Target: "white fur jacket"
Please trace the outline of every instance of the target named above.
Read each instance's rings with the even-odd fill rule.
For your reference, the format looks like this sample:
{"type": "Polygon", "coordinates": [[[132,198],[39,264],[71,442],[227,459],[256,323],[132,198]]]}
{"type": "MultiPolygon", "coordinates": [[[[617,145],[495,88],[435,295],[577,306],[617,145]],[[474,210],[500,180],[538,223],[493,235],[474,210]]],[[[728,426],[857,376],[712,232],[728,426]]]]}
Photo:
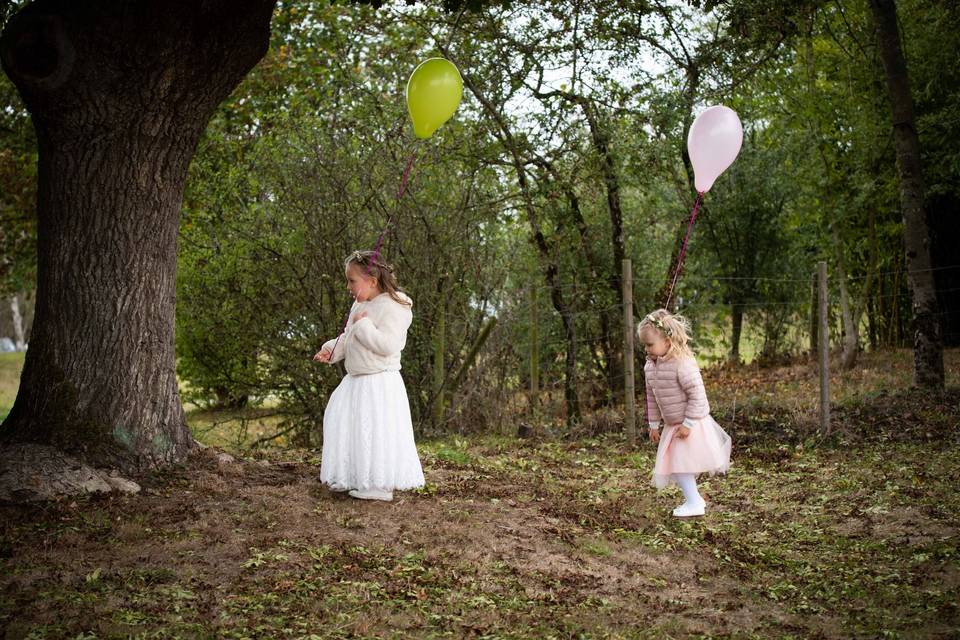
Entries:
{"type": "Polygon", "coordinates": [[[331,364],[345,359],[346,371],[353,376],[401,370],[400,356],[406,341],[407,331],[412,321],[412,300],[401,292],[398,297],[411,304],[399,304],[387,293],[383,293],[368,301],[354,303],[350,312],[350,319],[337,344],[337,339],[331,339],[322,346],[324,350],[336,349],[330,360],[331,364]],[[366,311],[367,316],[354,322],[355,315],[366,311]]]}

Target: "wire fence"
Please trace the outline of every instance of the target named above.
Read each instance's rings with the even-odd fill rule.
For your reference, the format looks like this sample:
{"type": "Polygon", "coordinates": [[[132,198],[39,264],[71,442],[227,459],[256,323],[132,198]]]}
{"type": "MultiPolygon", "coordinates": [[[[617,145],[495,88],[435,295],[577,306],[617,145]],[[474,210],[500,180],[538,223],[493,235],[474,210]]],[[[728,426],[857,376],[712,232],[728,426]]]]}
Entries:
{"type": "MultiPolygon", "coordinates": [[[[624,387],[628,377],[624,355],[624,303],[585,306],[576,304],[597,296],[599,287],[607,297],[623,284],[608,278],[593,278],[572,283],[536,284],[501,293],[496,309],[497,324],[483,349],[484,355],[469,374],[469,384],[450,392],[458,397],[446,419],[462,426],[484,412],[483,423],[517,424],[517,420],[562,422],[572,415],[571,394],[581,410],[622,407],[624,387]],[[558,311],[555,304],[557,295],[568,305],[558,311]],[[463,411],[474,402],[480,409],[463,411]],[[571,365],[575,379],[569,380],[571,365]]],[[[696,318],[701,326],[712,326],[715,360],[726,361],[733,329],[731,316],[734,306],[743,312],[746,322],[741,339],[753,344],[753,355],[790,357],[812,353],[816,336],[812,334],[816,310],[812,277],[745,277],[693,274],[684,276],[683,290],[673,310],[696,318]],[[755,296],[730,302],[718,288],[718,283],[743,281],[764,282],[795,291],[789,299],[763,299],[755,296]],[[704,292],[707,283],[714,287],[704,292]]],[[[848,291],[850,305],[860,305],[857,322],[860,346],[888,344],[891,334],[904,346],[910,329],[912,301],[906,278],[910,274],[960,272],[960,264],[913,271],[893,270],[846,277],[846,284],[855,286],[867,279],[896,278],[898,290],[876,289],[869,298],[874,307],[882,303],[888,314],[884,317],[871,317],[870,306],[854,299],[852,291],[848,291]],[[878,337],[879,327],[887,333],[878,337]]],[[[832,280],[827,297],[829,341],[835,350],[842,346],[843,322],[841,311],[843,296],[836,280],[832,280]]],[[[960,341],[959,307],[941,309],[932,314],[941,324],[941,336],[948,344],[960,341]]],[[[640,278],[631,282],[634,290],[647,286],[652,290],[663,284],[662,279],[640,278]]],[[[642,366],[644,358],[641,347],[634,355],[638,390],[642,388],[642,366]]],[[[949,286],[936,291],[941,300],[953,300],[960,286],[949,286]]],[[[633,314],[633,329],[639,319],[633,314]]]]}

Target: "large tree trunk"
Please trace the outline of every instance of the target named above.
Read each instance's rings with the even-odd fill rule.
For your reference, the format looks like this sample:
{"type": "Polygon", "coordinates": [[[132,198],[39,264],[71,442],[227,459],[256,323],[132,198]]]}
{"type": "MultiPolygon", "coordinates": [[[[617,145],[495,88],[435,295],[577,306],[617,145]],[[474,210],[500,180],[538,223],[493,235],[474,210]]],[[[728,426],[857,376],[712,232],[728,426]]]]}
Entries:
{"type": "Polygon", "coordinates": [[[207,2],[144,0],[137,2],[38,0],[10,20],[0,42],[4,69],[16,85],[32,117],[38,140],[38,287],[33,332],[15,405],[0,429],[0,438],[9,451],[16,442],[48,445],[96,465],[136,472],[184,459],[194,445],[180,401],[174,369],[174,316],[176,256],[179,214],[188,166],[199,138],[213,112],[266,52],[274,0],[224,0],[207,2]]]}
{"type": "Polygon", "coordinates": [[[924,186],[921,168],[920,145],[915,123],[913,102],[905,59],[902,51],[895,0],[870,0],[869,4],[873,15],[890,99],[898,170],[909,283],[911,291],[914,321],[914,340],[915,384],[923,388],[944,389],[944,373],[942,343],[937,315],[936,291],[931,266],[929,238],[924,201],[924,186]]]}
{"type": "MultiPolygon", "coordinates": [[[[567,210],[573,225],[577,230],[581,249],[590,268],[591,281],[596,281],[604,269],[600,259],[594,249],[588,226],[580,208],[579,198],[570,180],[566,179],[558,173],[554,165],[542,157],[535,157],[534,162],[548,173],[567,196],[568,204],[567,210]]],[[[611,315],[602,299],[597,297],[596,292],[591,288],[587,293],[591,304],[599,308],[598,319],[601,328],[600,339],[600,347],[603,353],[603,362],[598,364],[598,368],[608,376],[608,389],[611,398],[615,398],[615,385],[609,380],[612,363],[615,367],[618,360],[616,348],[617,341],[611,328],[611,315]]],[[[580,407],[576,388],[577,370],[576,338],[574,320],[572,315],[568,324],[565,319],[565,331],[568,343],[566,362],[565,396],[568,401],[568,421],[580,421],[580,407]]]]}
{"type": "MultiPolygon", "coordinates": [[[[622,298],[622,264],[626,254],[620,188],[619,172],[610,145],[609,127],[602,120],[602,114],[592,100],[576,93],[560,90],[541,92],[538,86],[533,95],[541,99],[557,96],[580,107],[588,124],[592,144],[600,162],[601,173],[603,177],[611,226],[611,242],[613,262],[606,274],[606,279],[615,300],[622,298]]],[[[602,334],[601,348],[605,359],[602,368],[607,377],[608,390],[612,398],[624,399],[623,383],[624,371],[622,345],[617,334],[610,329],[619,322],[619,311],[615,309],[599,311],[602,334]]],[[[591,250],[586,224],[580,213],[578,199],[569,186],[564,188],[571,203],[571,209],[591,268],[595,273],[605,271],[591,250]]],[[[559,185],[565,184],[564,179],[559,176],[550,163],[538,158],[538,163],[550,173],[559,185]]],[[[575,369],[568,356],[568,371],[575,369]]]]}

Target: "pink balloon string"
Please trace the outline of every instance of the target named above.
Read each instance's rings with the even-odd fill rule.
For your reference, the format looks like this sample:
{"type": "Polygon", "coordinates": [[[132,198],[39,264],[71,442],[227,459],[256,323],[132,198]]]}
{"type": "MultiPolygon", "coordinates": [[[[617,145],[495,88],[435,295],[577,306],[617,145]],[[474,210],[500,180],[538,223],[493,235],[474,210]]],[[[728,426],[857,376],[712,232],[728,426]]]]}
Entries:
{"type": "MultiPolygon", "coordinates": [[[[394,212],[389,216],[387,222],[382,230],[376,243],[372,259],[366,266],[367,276],[371,275],[371,267],[378,259],[380,255],[383,243],[392,225],[396,212],[396,207],[394,212]]],[[[398,205],[406,191],[411,171],[414,163],[416,150],[414,149],[411,153],[407,161],[401,180],[396,199],[398,205]]],[[[345,332],[349,322],[350,310],[348,310],[342,331],[338,335],[333,349],[331,352],[331,359],[335,352],[341,338],[345,332]]]]}
{"type": "MultiPolygon", "coordinates": [[[[685,236],[677,260],[676,264],[672,272],[673,274],[664,307],[668,309],[674,290],[684,263],[688,244],[692,229],[700,208],[705,192],[698,192],[689,220],[685,236]]],[[[649,407],[647,401],[644,404],[644,419],[649,425],[649,407]]],[[[651,393],[650,389],[646,389],[645,393],[651,393]]]]}
{"type": "Polygon", "coordinates": [[[692,230],[702,202],[705,192],[698,192],[693,209],[690,216],[685,236],[673,271],[673,275],[664,307],[669,309],[669,305],[673,295],[675,287],[683,267],[688,245],[692,230]]]}

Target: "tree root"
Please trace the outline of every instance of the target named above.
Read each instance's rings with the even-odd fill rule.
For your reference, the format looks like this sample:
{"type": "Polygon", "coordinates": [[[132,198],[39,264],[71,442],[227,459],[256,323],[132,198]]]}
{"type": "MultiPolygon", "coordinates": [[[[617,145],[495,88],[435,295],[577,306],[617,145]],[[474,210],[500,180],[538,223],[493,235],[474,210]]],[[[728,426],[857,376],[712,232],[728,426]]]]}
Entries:
{"type": "Polygon", "coordinates": [[[21,503],[48,500],[58,496],[115,491],[126,493],[138,493],[141,487],[136,483],[120,476],[117,472],[93,468],[53,447],[30,443],[5,446],[0,451],[0,503],[21,503]]]}

